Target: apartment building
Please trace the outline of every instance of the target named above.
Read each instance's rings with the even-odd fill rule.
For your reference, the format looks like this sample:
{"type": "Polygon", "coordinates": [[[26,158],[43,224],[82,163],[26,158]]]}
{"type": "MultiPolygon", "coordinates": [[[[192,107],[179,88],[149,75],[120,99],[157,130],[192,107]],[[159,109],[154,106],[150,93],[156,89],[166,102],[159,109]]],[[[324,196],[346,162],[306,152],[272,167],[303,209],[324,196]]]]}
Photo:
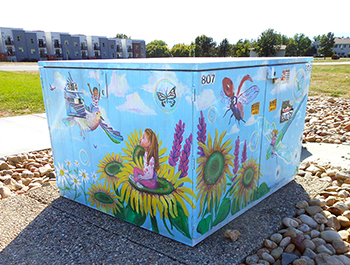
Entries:
{"type": "Polygon", "coordinates": [[[146,58],[145,43],[143,40],[138,40],[110,38],[100,36],[70,35],[69,33],[55,32],[31,31],[26,31],[20,28],[0,28],[0,61],[28,61],[51,60],[67,60],[90,59],[102,59],[125,58],[146,58]]]}

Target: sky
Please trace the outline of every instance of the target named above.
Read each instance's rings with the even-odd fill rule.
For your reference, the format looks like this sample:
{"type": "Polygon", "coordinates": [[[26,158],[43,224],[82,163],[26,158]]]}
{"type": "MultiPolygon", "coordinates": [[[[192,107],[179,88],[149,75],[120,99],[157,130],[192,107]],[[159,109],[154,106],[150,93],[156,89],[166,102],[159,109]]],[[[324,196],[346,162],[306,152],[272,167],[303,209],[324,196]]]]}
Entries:
{"type": "Polygon", "coordinates": [[[37,30],[110,37],[115,37],[117,33],[122,33],[134,39],[144,39],[146,44],[154,40],[164,40],[170,48],[177,43],[191,44],[197,36],[205,35],[212,38],[218,45],[226,37],[231,45],[242,39],[258,39],[261,33],[269,29],[292,38],[296,33],[303,34],[313,40],[313,36],[322,35],[332,31],[336,37],[350,37],[350,29],[348,15],[350,4],[350,0],[340,0],[333,2],[315,0],[271,1],[252,0],[248,1],[218,0],[211,1],[205,0],[178,0],[174,1],[162,0],[144,0],[120,1],[116,0],[86,1],[63,0],[52,2],[45,0],[17,0],[6,12],[3,8],[0,17],[0,27],[21,28],[28,31],[37,30]]]}

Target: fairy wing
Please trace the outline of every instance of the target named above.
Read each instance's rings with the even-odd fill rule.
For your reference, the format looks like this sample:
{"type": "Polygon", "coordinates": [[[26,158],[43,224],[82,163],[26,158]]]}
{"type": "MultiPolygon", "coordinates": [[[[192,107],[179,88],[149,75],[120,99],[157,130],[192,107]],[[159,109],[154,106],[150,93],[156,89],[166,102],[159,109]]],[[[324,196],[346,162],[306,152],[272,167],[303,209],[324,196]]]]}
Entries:
{"type": "Polygon", "coordinates": [[[280,142],[275,148],[276,154],[281,158],[287,163],[290,163],[292,161],[293,153],[289,150],[288,150],[286,146],[285,146],[280,142]]]}
{"type": "Polygon", "coordinates": [[[259,130],[263,132],[263,134],[267,139],[267,140],[271,142],[272,138],[271,139],[272,131],[276,129],[276,126],[274,122],[272,123],[268,122],[264,117],[259,117],[257,122],[258,124],[259,130]]]}

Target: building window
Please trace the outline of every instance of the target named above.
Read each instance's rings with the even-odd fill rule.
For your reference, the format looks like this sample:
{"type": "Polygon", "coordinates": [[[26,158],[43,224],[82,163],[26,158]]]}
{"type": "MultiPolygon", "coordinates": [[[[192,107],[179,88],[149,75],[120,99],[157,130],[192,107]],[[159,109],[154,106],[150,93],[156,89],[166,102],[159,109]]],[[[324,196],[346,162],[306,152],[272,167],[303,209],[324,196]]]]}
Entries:
{"type": "Polygon", "coordinates": [[[35,54],[36,53],[35,49],[31,49],[31,54],[35,54]]]}
{"type": "Polygon", "coordinates": [[[74,42],[74,47],[77,47],[78,45],[78,43],[76,42],[74,42]]]}
{"type": "Polygon", "coordinates": [[[19,52],[24,52],[24,51],[23,47],[18,47],[19,52]]]}
{"type": "Polygon", "coordinates": [[[79,52],[76,51],[75,54],[76,58],[77,57],[79,56],[79,52]]]}
{"type": "Polygon", "coordinates": [[[21,36],[17,36],[17,40],[20,41],[21,41],[21,36]]]}
{"type": "Polygon", "coordinates": [[[112,52],[112,58],[116,57],[115,56],[114,52],[113,54],[112,52]]]}
{"type": "Polygon", "coordinates": [[[104,54],[102,55],[107,56],[107,53],[105,52],[102,53],[104,54]]]}
{"type": "Polygon", "coordinates": [[[30,41],[33,45],[34,43],[34,39],[30,39],[30,41]]]}
{"type": "Polygon", "coordinates": [[[112,49],[114,49],[114,45],[112,43],[111,48],[112,49]]]}
{"type": "Polygon", "coordinates": [[[65,45],[69,45],[69,41],[67,40],[65,40],[65,45]]]}
{"type": "Polygon", "coordinates": [[[106,47],[104,42],[103,44],[102,42],[102,46],[105,47],[106,47]]]}

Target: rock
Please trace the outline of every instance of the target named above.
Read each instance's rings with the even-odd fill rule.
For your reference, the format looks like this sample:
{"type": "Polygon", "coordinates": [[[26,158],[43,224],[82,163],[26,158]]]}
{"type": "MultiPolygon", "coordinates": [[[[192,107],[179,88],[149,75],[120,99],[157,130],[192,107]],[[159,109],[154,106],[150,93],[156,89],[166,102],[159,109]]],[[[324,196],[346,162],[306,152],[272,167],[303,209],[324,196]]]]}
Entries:
{"type": "Polygon", "coordinates": [[[303,254],[303,255],[312,258],[310,259],[314,259],[316,255],[316,253],[312,250],[310,248],[306,248],[303,254]]]}
{"type": "Polygon", "coordinates": [[[279,244],[281,248],[282,247],[283,248],[290,244],[291,240],[291,237],[286,237],[284,238],[283,238],[279,244]]]}
{"type": "Polygon", "coordinates": [[[293,265],[307,265],[307,261],[305,259],[301,258],[297,259],[293,261],[293,265]]]}
{"type": "Polygon", "coordinates": [[[226,230],[225,233],[225,237],[231,239],[232,241],[236,241],[239,237],[241,235],[239,231],[235,230],[226,230]]]}
{"type": "Polygon", "coordinates": [[[311,216],[316,215],[314,214],[318,213],[322,211],[322,208],[320,206],[316,205],[314,206],[309,206],[305,208],[306,212],[311,216]]]}
{"type": "Polygon", "coordinates": [[[343,241],[348,241],[349,237],[349,232],[345,230],[342,230],[338,231],[338,233],[343,241]]]}
{"type": "Polygon", "coordinates": [[[4,161],[0,160],[0,170],[8,170],[10,168],[8,164],[4,161]]]}
{"type": "Polygon", "coordinates": [[[348,171],[339,171],[341,172],[337,172],[335,175],[335,178],[341,180],[343,180],[350,179],[350,172],[348,171]]]}
{"type": "Polygon", "coordinates": [[[269,249],[275,249],[277,246],[278,245],[274,242],[268,239],[265,239],[264,244],[265,247],[269,249]]]}
{"type": "Polygon", "coordinates": [[[273,249],[270,254],[275,260],[279,259],[281,256],[283,252],[283,248],[282,247],[278,247],[274,249],[273,249]]]}
{"type": "Polygon", "coordinates": [[[316,228],[318,225],[316,221],[314,219],[307,215],[303,214],[299,216],[298,215],[298,219],[302,221],[302,222],[306,224],[312,228],[316,228]]]}
{"type": "Polygon", "coordinates": [[[302,242],[305,247],[310,249],[313,250],[317,247],[316,246],[310,239],[306,239],[302,242]]]}
{"type": "Polygon", "coordinates": [[[305,208],[309,205],[307,201],[303,200],[301,201],[300,201],[296,204],[296,208],[300,209],[304,209],[305,208]]]}
{"type": "Polygon", "coordinates": [[[328,217],[328,221],[327,226],[333,228],[335,230],[339,230],[341,227],[340,223],[336,216],[334,215],[332,215],[328,217]]]}
{"type": "Polygon", "coordinates": [[[22,177],[25,178],[33,178],[34,177],[34,173],[33,173],[30,171],[26,170],[22,172],[22,177]]]}
{"type": "Polygon", "coordinates": [[[303,243],[304,237],[303,235],[299,235],[293,238],[291,238],[291,243],[293,243],[298,251],[301,253],[303,253],[305,251],[306,247],[303,243]]]}
{"type": "Polygon", "coordinates": [[[39,172],[41,176],[43,176],[48,173],[53,171],[53,170],[50,165],[51,164],[47,164],[44,166],[39,168],[39,172]]]}
{"type": "Polygon", "coordinates": [[[262,254],[262,258],[271,264],[275,262],[275,259],[269,254],[265,252],[265,253],[262,254]]]}
{"type": "Polygon", "coordinates": [[[314,215],[313,218],[318,224],[320,224],[324,223],[324,224],[328,222],[328,220],[325,216],[320,213],[318,213],[314,215]]]}
{"type": "Polygon", "coordinates": [[[349,220],[350,216],[350,211],[348,210],[344,212],[343,211],[343,216],[347,217],[349,220]]]}
{"type": "Polygon", "coordinates": [[[292,218],[286,217],[282,220],[282,222],[286,227],[290,227],[295,228],[299,225],[297,221],[293,220],[292,218]]]}
{"type": "Polygon", "coordinates": [[[337,216],[337,218],[339,222],[342,227],[346,227],[345,228],[350,226],[350,221],[347,217],[343,216],[337,216]]]}
{"type": "Polygon", "coordinates": [[[287,253],[292,253],[295,249],[295,245],[292,243],[290,244],[285,248],[284,252],[287,253]]]}
{"type": "Polygon", "coordinates": [[[345,265],[350,265],[350,258],[347,257],[343,255],[339,255],[335,257],[345,265]]]}
{"type": "Polygon", "coordinates": [[[325,206],[325,202],[324,200],[316,199],[318,198],[314,199],[309,202],[309,206],[317,206],[321,207],[325,206]]]}
{"type": "Polygon", "coordinates": [[[281,243],[280,242],[283,238],[283,237],[280,233],[276,233],[272,235],[271,234],[270,240],[276,243],[277,244],[281,243]]]}
{"type": "Polygon", "coordinates": [[[333,254],[331,250],[329,250],[325,245],[321,245],[316,248],[317,253],[325,253],[331,255],[333,254]]]}
{"type": "Polygon", "coordinates": [[[350,196],[349,192],[345,190],[342,190],[338,192],[338,196],[342,198],[346,198],[350,196]]]}
{"type": "Polygon", "coordinates": [[[325,202],[327,206],[332,206],[337,200],[335,196],[329,196],[329,197],[325,199],[325,202]]]}
{"type": "Polygon", "coordinates": [[[259,260],[259,256],[256,254],[252,255],[251,255],[246,258],[245,263],[248,265],[250,265],[257,264],[259,260]]]}
{"type": "Polygon", "coordinates": [[[311,238],[316,238],[320,236],[320,232],[317,230],[312,230],[310,233],[311,238]]]}
{"type": "Polygon", "coordinates": [[[328,230],[326,231],[321,232],[321,238],[325,240],[327,242],[333,243],[332,242],[337,240],[341,241],[341,238],[337,231],[328,230]]]}
{"type": "Polygon", "coordinates": [[[11,196],[11,191],[8,187],[4,186],[0,187],[0,194],[2,199],[9,198],[7,197],[11,196]]]}
{"type": "Polygon", "coordinates": [[[283,253],[282,256],[282,265],[288,265],[292,263],[292,262],[298,258],[299,257],[294,254],[287,253],[283,253]]]}
{"type": "Polygon", "coordinates": [[[349,247],[349,244],[347,242],[340,240],[334,240],[332,243],[332,245],[334,248],[336,252],[336,253],[341,254],[342,254],[348,251],[349,247]]]}

